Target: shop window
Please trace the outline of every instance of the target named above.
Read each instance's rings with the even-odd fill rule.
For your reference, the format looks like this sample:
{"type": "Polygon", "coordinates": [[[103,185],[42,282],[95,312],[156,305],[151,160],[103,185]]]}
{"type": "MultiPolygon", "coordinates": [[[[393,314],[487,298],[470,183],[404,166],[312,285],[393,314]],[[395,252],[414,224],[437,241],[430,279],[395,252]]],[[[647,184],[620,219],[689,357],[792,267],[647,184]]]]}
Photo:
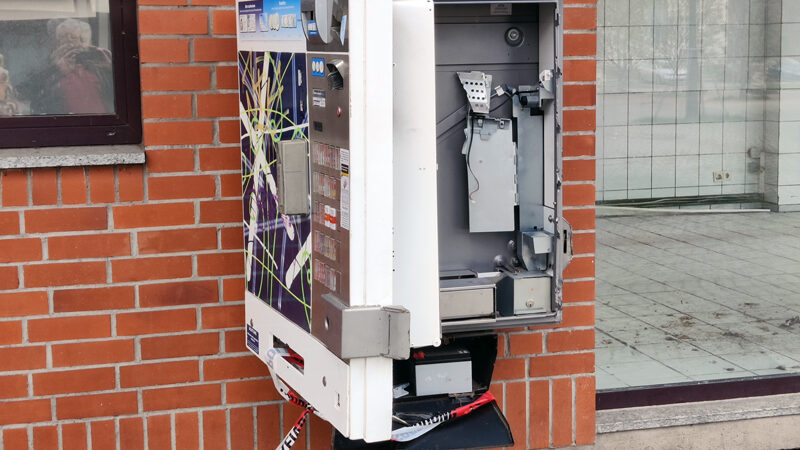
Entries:
{"type": "Polygon", "coordinates": [[[33,147],[139,143],[141,139],[141,115],[136,18],[136,2],[132,0],[3,0],[0,4],[0,147],[33,147]]]}

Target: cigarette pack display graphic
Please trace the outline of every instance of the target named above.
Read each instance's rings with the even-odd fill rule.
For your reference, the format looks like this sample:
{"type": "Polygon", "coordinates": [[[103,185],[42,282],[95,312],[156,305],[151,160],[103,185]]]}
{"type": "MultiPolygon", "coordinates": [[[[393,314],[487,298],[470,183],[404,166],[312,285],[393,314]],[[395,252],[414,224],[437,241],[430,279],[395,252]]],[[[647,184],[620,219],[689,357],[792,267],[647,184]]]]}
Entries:
{"type": "Polygon", "coordinates": [[[238,37],[240,41],[272,42],[277,41],[290,41],[301,42],[306,40],[302,28],[299,24],[301,12],[301,0],[243,0],[238,2],[238,11],[240,23],[239,28],[240,33],[238,37]]]}
{"type": "Polygon", "coordinates": [[[307,331],[311,329],[311,254],[313,250],[310,215],[284,215],[278,208],[280,193],[276,188],[277,143],[288,140],[308,140],[308,119],[305,54],[241,51],[239,57],[241,140],[243,176],[243,201],[247,290],[307,331]]]}

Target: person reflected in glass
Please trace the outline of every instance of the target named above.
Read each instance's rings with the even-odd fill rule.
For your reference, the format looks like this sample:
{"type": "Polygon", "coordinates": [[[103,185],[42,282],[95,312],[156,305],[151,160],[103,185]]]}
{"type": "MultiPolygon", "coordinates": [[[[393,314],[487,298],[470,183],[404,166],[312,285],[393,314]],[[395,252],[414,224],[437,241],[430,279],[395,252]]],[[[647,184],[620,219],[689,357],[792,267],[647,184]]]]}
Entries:
{"type": "Polygon", "coordinates": [[[114,112],[114,96],[111,51],[91,45],[92,33],[90,25],[86,22],[74,19],[67,19],[57,24],[52,34],[54,42],[48,65],[43,71],[32,77],[18,90],[31,100],[31,113],[52,115],[67,114],[108,114],[114,112]]]}
{"type": "Polygon", "coordinates": [[[15,100],[15,95],[14,88],[11,82],[9,71],[5,67],[5,57],[0,53],[0,116],[12,116],[18,113],[18,106],[15,100]]]}

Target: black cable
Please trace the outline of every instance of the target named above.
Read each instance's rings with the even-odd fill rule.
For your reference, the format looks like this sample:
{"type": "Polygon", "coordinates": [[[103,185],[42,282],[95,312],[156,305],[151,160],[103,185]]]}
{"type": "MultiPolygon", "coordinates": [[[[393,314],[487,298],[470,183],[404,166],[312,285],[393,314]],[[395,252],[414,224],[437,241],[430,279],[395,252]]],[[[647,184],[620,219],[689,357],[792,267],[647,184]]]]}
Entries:
{"type": "Polygon", "coordinates": [[[469,132],[470,134],[469,138],[470,138],[466,154],[466,159],[467,167],[469,172],[475,180],[477,185],[475,190],[469,193],[468,199],[474,202],[473,195],[480,190],[480,181],[473,171],[471,167],[471,163],[470,158],[472,145],[474,138],[474,118],[471,114],[471,109],[468,114],[468,119],[470,122],[469,132]]]}

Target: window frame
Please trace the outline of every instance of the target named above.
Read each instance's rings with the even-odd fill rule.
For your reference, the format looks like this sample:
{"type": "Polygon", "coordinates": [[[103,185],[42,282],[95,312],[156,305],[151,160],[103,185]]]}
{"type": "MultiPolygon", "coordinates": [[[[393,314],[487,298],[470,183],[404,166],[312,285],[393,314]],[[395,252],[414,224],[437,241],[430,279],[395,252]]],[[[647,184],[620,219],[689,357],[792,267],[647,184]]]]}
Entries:
{"type": "Polygon", "coordinates": [[[800,393],[800,373],[791,373],[767,376],[701,381],[691,383],[671,385],[647,386],[639,388],[619,388],[611,390],[597,392],[595,398],[597,411],[605,410],[710,401],[800,393]]]}
{"type": "Polygon", "coordinates": [[[99,145],[140,144],[142,139],[142,122],[138,44],[137,8],[135,0],[109,0],[109,15],[113,74],[114,80],[115,114],[31,116],[0,117],[0,152],[8,148],[99,145]]]}

